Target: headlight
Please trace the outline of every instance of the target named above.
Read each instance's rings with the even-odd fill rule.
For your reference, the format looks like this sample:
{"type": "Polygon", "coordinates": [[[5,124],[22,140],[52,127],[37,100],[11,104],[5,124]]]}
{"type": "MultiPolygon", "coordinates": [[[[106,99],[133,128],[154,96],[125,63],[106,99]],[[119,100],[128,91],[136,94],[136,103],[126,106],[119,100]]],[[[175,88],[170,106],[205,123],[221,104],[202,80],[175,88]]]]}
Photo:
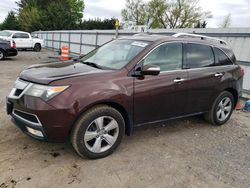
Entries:
{"type": "Polygon", "coordinates": [[[39,97],[46,101],[47,101],[62,92],[70,86],[43,86],[45,85],[32,84],[29,88],[25,93],[25,95],[33,96],[35,97],[39,97]]]}

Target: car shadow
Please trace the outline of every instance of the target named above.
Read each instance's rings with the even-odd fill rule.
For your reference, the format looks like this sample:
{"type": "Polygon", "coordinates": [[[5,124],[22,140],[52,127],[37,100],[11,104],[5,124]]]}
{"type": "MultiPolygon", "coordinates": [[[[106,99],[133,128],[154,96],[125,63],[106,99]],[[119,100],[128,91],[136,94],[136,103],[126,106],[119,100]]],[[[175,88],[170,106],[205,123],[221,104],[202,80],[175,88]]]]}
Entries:
{"type": "MultiPolygon", "coordinates": [[[[144,143],[149,144],[153,142],[152,140],[157,139],[156,137],[163,138],[167,138],[170,136],[178,137],[178,135],[182,138],[184,132],[190,131],[195,135],[199,129],[211,129],[215,128],[205,121],[202,116],[193,116],[195,117],[181,118],[183,119],[170,120],[165,122],[154,124],[150,124],[135,128],[130,136],[125,136],[122,142],[120,147],[118,147],[116,152],[107,158],[118,158],[125,153],[133,152],[133,148],[137,145],[144,143]]],[[[43,162],[44,161],[54,161],[56,164],[57,158],[66,162],[74,160],[79,162],[83,160],[84,161],[90,161],[86,158],[82,158],[76,153],[69,140],[60,143],[56,142],[48,142],[40,141],[31,138],[23,133],[18,131],[16,135],[20,140],[21,145],[17,148],[24,158],[29,156],[27,152],[35,153],[40,157],[36,160],[43,162]]],[[[8,132],[17,131],[15,126],[10,126],[8,132]]],[[[15,144],[16,142],[11,143],[15,144]]],[[[164,140],[161,141],[164,142],[164,140]]],[[[136,146],[137,147],[141,146],[136,146]]]]}
{"type": "MultiPolygon", "coordinates": [[[[126,146],[126,150],[136,143],[144,142],[146,136],[148,141],[152,140],[150,139],[155,139],[155,137],[164,137],[173,134],[177,134],[181,132],[190,131],[190,129],[194,129],[194,130],[207,128],[209,129],[213,129],[212,125],[206,122],[202,116],[196,116],[192,117],[184,118],[181,119],[171,120],[160,123],[144,125],[144,126],[134,128],[133,132],[132,132],[131,136],[125,136],[122,143],[123,147],[122,151],[126,146]]],[[[67,142],[61,143],[54,143],[44,142],[43,144],[43,148],[46,148],[50,156],[55,157],[55,158],[61,156],[66,155],[65,159],[69,159],[82,160],[76,153],[71,145],[69,140],[65,141],[67,142]]],[[[118,146],[118,151],[114,153],[120,153],[117,155],[121,155],[120,151],[122,152],[118,146]]],[[[83,160],[88,160],[87,158],[83,158],[83,160]]],[[[39,141],[35,141],[35,142],[39,143],[39,141]]]]}

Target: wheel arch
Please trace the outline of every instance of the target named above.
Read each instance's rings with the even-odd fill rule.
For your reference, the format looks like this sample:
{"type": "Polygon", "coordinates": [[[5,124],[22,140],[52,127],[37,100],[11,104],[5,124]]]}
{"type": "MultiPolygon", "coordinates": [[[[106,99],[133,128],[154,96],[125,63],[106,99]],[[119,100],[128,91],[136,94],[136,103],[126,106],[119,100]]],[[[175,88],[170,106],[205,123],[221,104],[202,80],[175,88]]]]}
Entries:
{"type": "Polygon", "coordinates": [[[107,105],[112,107],[118,111],[120,112],[124,119],[125,123],[125,131],[126,135],[130,135],[132,130],[132,119],[129,115],[125,108],[122,105],[115,102],[105,102],[101,104],[106,105],[107,105]]]}
{"type": "Polygon", "coordinates": [[[77,117],[73,123],[70,129],[69,134],[70,135],[73,128],[75,124],[80,117],[82,115],[87,111],[96,106],[102,105],[106,105],[111,107],[117,110],[123,116],[125,123],[125,134],[129,136],[130,136],[131,133],[133,128],[133,123],[132,118],[124,107],[120,104],[116,102],[112,101],[100,101],[89,105],[82,110],[80,112],[77,116],[77,117]]]}
{"type": "Polygon", "coordinates": [[[36,44],[40,45],[41,48],[42,46],[43,45],[39,42],[35,42],[33,46],[33,49],[36,45],[36,44]]]}
{"type": "Polygon", "coordinates": [[[227,88],[223,91],[228,91],[229,92],[233,95],[234,99],[234,103],[235,101],[234,106],[235,107],[238,101],[238,99],[239,95],[237,90],[233,88],[227,88]]]}

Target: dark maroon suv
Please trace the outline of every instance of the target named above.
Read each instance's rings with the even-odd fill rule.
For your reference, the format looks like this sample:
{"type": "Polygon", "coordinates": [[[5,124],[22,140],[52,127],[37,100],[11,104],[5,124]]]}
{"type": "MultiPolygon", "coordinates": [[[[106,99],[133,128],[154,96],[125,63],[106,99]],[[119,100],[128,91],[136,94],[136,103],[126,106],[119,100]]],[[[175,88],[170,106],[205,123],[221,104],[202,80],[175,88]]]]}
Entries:
{"type": "Polygon", "coordinates": [[[238,99],[241,80],[244,73],[237,63],[233,52],[223,41],[202,36],[188,35],[176,35],[171,37],[155,35],[136,35],[130,37],[114,40],[77,59],[61,62],[34,65],[23,71],[17,79],[11,92],[7,99],[7,113],[11,115],[14,122],[23,132],[39,140],[58,141],[64,141],[69,137],[74,148],[80,156],[86,156],[90,158],[100,158],[111,154],[119,145],[125,133],[129,135],[134,127],[157,122],[165,121],[170,119],[203,114],[208,121],[215,125],[222,125],[229,119],[238,99]]]}

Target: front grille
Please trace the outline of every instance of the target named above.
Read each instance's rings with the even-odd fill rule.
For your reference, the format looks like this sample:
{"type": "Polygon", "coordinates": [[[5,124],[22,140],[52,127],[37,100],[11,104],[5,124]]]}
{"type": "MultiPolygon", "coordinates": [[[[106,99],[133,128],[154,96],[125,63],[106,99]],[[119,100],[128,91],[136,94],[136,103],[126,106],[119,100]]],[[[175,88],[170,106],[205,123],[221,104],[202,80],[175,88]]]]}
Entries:
{"type": "Polygon", "coordinates": [[[25,121],[35,125],[42,126],[37,116],[33,114],[28,113],[21,111],[15,109],[13,112],[13,115],[19,118],[20,118],[25,121]]]}

